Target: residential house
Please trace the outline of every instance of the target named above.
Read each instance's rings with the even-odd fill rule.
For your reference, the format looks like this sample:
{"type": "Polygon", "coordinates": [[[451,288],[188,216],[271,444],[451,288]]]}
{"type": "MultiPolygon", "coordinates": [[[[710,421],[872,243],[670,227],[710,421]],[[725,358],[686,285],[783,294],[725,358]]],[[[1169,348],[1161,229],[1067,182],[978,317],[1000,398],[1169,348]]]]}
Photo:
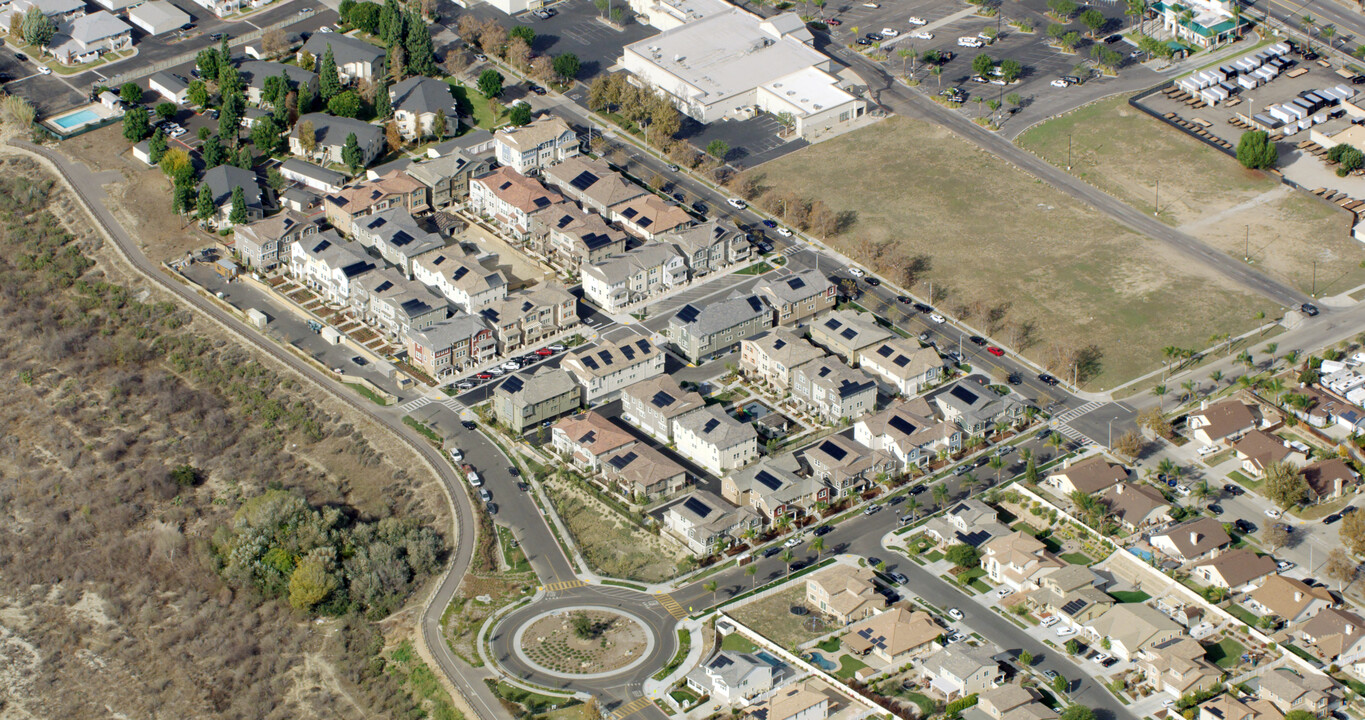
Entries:
{"type": "Polygon", "coordinates": [[[735,292],[729,298],[699,305],[687,304],[670,319],[667,334],[681,355],[691,363],[702,363],[733,350],[744,339],[755,335],[771,326],[772,318],[770,309],[758,295],[744,295],[735,292]]]}
{"type": "Polygon", "coordinates": [[[1126,531],[1131,533],[1140,529],[1171,522],[1171,504],[1159,490],[1147,484],[1121,482],[1111,486],[1100,494],[1100,502],[1107,508],[1108,516],[1114,519],[1126,531]]]}
{"type": "Polygon", "coordinates": [[[284,77],[288,79],[288,89],[293,90],[306,85],[311,93],[317,93],[319,78],[316,73],[306,70],[296,65],[267,61],[242,61],[238,66],[239,77],[244,85],[247,98],[252,104],[259,105],[263,104],[267,79],[284,77]]]}
{"type": "Polygon", "coordinates": [[[658,241],[674,246],[682,255],[692,278],[700,277],[747,259],[751,252],[751,245],[745,234],[732,223],[718,218],[691,224],[685,224],[658,235],[658,241]]]}
{"type": "Polygon", "coordinates": [[[752,654],[723,650],[687,675],[685,679],[687,687],[700,696],[709,696],[715,701],[728,704],[762,695],[772,690],[778,682],[789,674],[785,665],[771,663],[752,654]]]}
{"type": "Polygon", "coordinates": [[[411,76],[391,86],[389,92],[393,116],[401,136],[409,142],[432,136],[443,138],[457,132],[459,127],[459,112],[449,83],[425,76],[411,76]],[[437,127],[438,114],[444,123],[444,127],[437,127]]]}
{"type": "Polygon", "coordinates": [[[1046,550],[1046,546],[1032,535],[1021,531],[995,538],[984,545],[981,563],[987,574],[997,585],[1004,585],[1016,591],[1034,590],[1038,587],[1043,576],[1066,566],[1065,562],[1046,550]]]}
{"type": "Polygon", "coordinates": [[[296,185],[287,188],[278,196],[281,206],[310,216],[322,213],[323,197],[311,189],[296,185]]]}
{"type": "Polygon", "coordinates": [[[429,211],[431,207],[426,204],[425,186],[409,177],[405,172],[394,170],[375,179],[366,179],[327,196],[324,201],[324,212],[329,223],[342,231],[350,232],[358,219],[395,209],[401,209],[414,216],[429,211]]]}
{"type": "Polygon", "coordinates": [[[1152,535],[1149,539],[1150,544],[1156,549],[1177,562],[1186,563],[1213,557],[1231,545],[1231,540],[1218,520],[1208,517],[1203,517],[1173,526],[1158,534],[1152,535]]]}
{"type": "MultiPolygon", "coordinates": [[[[333,170],[296,158],[287,158],[278,168],[282,176],[286,179],[325,194],[334,194],[341,193],[348,179],[344,173],[333,170]]],[[[344,227],[349,227],[348,221],[344,227]]]]}
{"type": "Polygon", "coordinates": [[[320,296],[326,302],[345,305],[349,303],[352,282],[358,277],[377,268],[375,262],[359,245],[344,240],[333,230],[326,230],[290,244],[289,272],[295,279],[320,296]]]}
{"type": "Polygon", "coordinates": [[[939,646],[937,641],[944,631],[927,612],[912,611],[896,606],[888,611],[877,614],[853,624],[840,639],[842,646],[855,654],[863,656],[871,655],[891,667],[898,667],[907,663],[913,658],[926,654],[939,646]]]}
{"type": "Polygon", "coordinates": [[[601,469],[607,481],[616,485],[622,494],[638,501],[647,501],[677,493],[685,487],[687,476],[686,469],[646,443],[637,442],[613,451],[604,458],[601,469]]]}
{"type": "Polygon", "coordinates": [[[1344,496],[1348,488],[1354,487],[1360,477],[1344,459],[1333,457],[1313,463],[1303,468],[1301,473],[1309,488],[1309,500],[1314,503],[1327,502],[1344,496]]]}
{"type": "Polygon", "coordinates": [[[832,309],[837,301],[835,285],[816,269],[807,269],[779,276],[772,274],[766,276],[755,286],[754,291],[766,299],[774,312],[774,325],[796,325],[815,315],[832,309]]]}
{"type": "Polygon", "coordinates": [[[406,171],[408,176],[426,186],[426,205],[435,210],[443,210],[465,202],[470,197],[470,183],[473,178],[489,173],[489,160],[479,157],[475,157],[457,149],[439,157],[410,164],[406,171]]]}
{"type": "Polygon", "coordinates": [[[732,469],[742,467],[758,457],[757,433],[751,424],[739,422],[717,407],[709,406],[677,419],[674,424],[674,438],[678,452],[692,460],[713,474],[721,475],[732,469]]]}
{"type": "Polygon", "coordinates": [[[856,363],[860,353],[863,349],[894,337],[893,333],[877,324],[870,315],[864,316],[852,310],[837,310],[810,324],[810,336],[811,342],[824,348],[850,364],[856,363]]]}
{"type": "Polygon", "coordinates": [[[851,368],[832,358],[825,357],[812,360],[792,370],[792,398],[811,413],[832,424],[845,420],[856,420],[875,409],[877,390],[876,382],[860,369],[851,368]]]}
{"type": "Polygon", "coordinates": [[[1053,488],[1065,497],[1070,497],[1071,493],[1078,492],[1089,495],[1103,492],[1127,480],[1129,471],[1122,465],[1112,464],[1101,454],[1096,454],[1077,462],[1066,460],[1061,468],[1047,475],[1043,483],[1053,488]]]}
{"type": "Polygon", "coordinates": [[[306,51],[320,62],[330,47],[341,81],[346,84],[359,80],[373,81],[385,75],[387,54],[384,49],[367,42],[357,37],[333,33],[312,33],[298,53],[300,59],[306,51]]]}
{"type": "Polygon", "coordinates": [[[1149,645],[1136,655],[1136,663],[1145,683],[1158,692],[1165,692],[1176,698],[1220,687],[1224,671],[1206,659],[1206,650],[1197,640],[1181,635],[1149,645]]]}
{"type": "Polygon", "coordinates": [[[69,21],[82,16],[87,12],[87,6],[80,0],[13,0],[9,5],[10,13],[18,13],[20,18],[32,8],[36,8],[45,16],[57,23],[69,21]]]}
{"type": "Polygon", "coordinates": [[[286,210],[269,218],[237,226],[234,233],[235,249],[245,264],[263,271],[271,270],[288,258],[288,248],[291,243],[307,239],[320,231],[319,223],[291,210],[286,210]]]}
{"type": "Polygon", "coordinates": [[[648,190],[627,180],[611,169],[604,160],[587,156],[574,156],[543,169],[542,174],[545,181],[553,185],[565,196],[577,202],[586,210],[590,210],[603,217],[609,216],[611,207],[647,194],[648,190]]]}
{"type": "Polygon", "coordinates": [[[1204,402],[1199,410],[1191,412],[1187,418],[1187,426],[1196,441],[1202,444],[1230,444],[1257,426],[1258,419],[1255,410],[1235,397],[1223,401],[1211,404],[1204,402]]]}
{"type": "Polygon", "coordinates": [[[1273,463],[1286,462],[1299,465],[1307,460],[1304,455],[1289,447],[1279,437],[1261,430],[1250,430],[1232,445],[1237,458],[1241,460],[1242,469],[1255,478],[1263,477],[1266,468],[1273,463]]]}
{"type": "Polygon", "coordinates": [[[564,370],[541,366],[529,377],[517,374],[512,375],[498,385],[493,394],[493,410],[499,421],[516,434],[523,433],[539,424],[548,422],[579,409],[581,405],[581,391],[570,375],[564,370]]]}
{"type": "Polygon", "coordinates": [[[663,516],[664,527],[685,543],[694,554],[703,555],[728,546],[740,538],[747,530],[760,528],[761,520],[751,509],[736,507],[705,490],[696,490],[667,507],[663,516]]]}
{"type": "Polygon", "coordinates": [[[740,371],[751,378],[759,379],[780,391],[790,388],[793,369],[810,361],[823,357],[825,351],[810,344],[798,332],[786,327],[774,328],[742,340],[740,344],[740,371]]]}
{"type": "Polygon", "coordinates": [[[582,265],[580,271],[585,297],[609,313],[617,313],[636,303],[643,302],[654,296],[683,285],[687,280],[686,267],[681,257],[672,246],[652,242],[622,254],[613,256],[596,263],[582,265]]]}
{"type": "Polygon", "coordinates": [[[1284,714],[1294,710],[1303,710],[1321,717],[1342,701],[1340,689],[1330,677],[1317,673],[1300,674],[1286,667],[1279,667],[1264,673],[1258,680],[1258,698],[1271,701],[1284,714]]]}
{"type": "Polygon", "coordinates": [[[188,82],[182,77],[166,71],[154,73],[149,79],[149,89],[168,101],[181,106],[188,101],[188,82]]]}
{"type": "Polygon", "coordinates": [[[191,23],[191,17],[170,2],[163,0],[156,0],[151,2],[144,2],[127,10],[127,15],[129,22],[145,31],[149,35],[155,36],[181,29],[191,23]]]}
{"type": "Polygon", "coordinates": [[[292,57],[302,45],[303,39],[302,34],[295,32],[288,32],[283,34],[282,41],[278,47],[267,48],[263,37],[251,41],[242,46],[242,54],[249,58],[257,60],[268,60],[280,57],[292,57]]]}
{"type": "Polygon", "coordinates": [[[485,269],[472,255],[463,254],[456,245],[429,251],[414,258],[412,262],[413,278],[434,289],[466,313],[474,313],[507,297],[508,284],[501,271],[485,269]]]}
{"type": "Polygon", "coordinates": [[[729,474],[722,479],[721,494],[724,499],[738,506],[751,506],[767,519],[772,520],[786,516],[795,518],[813,512],[817,503],[829,503],[832,498],[831,488],[816,477],[803,477],[797,474],[798,466],[791,455],[768,457],[751,466],[729,474]]]}
{"type": "Polygon", "coordinates": [[[1227,589],[1234,594],[1250,591],[1259,586],[1265,578],[1276,572],[1276,561],[1270,556],[1260,556],[1248,548],[1240,548],[1219,554],[1215,558],[1198,563],[1191,570],[1192,574],[1202,579],[1210,585],[1227,589]]]}
{"type": "Polygon", "coordinates": [[[1084,626],[1102,615],[1115,605],[1115,600],[1102,590],[1107,581],[1086,566],[1066,564],[1036,578],[1037,588],[1024,596],[1026,602],[1043,612],[1056,616],[1074,627],[1084,626]]]}
{"type": "Polygon", "coordinates": [[[976,707],[992,720],[1055,720],[1059,715],[1041,701],[1041,695],[1034,689],[1012,684],[998,687],[980,694],[976,707]]]}
{"type": "Polygon", "coordinates": [[[629,385],[621,391],[622,401],[622,419],[664,444],[673,442],[675,425],[683,417],[700,411],[706,406],[703,399],[697,392],[684,390],[671,375],[663,374],[629,385]]]}
{"type": "Polygon", "coordinates": [[[813,608],[827,615],[839,624],[846,625],[863,620],[882,611],[886,604],[886,599],[878,590],[874,582],[873,570],[839,562],[806,577],[806,602],[813,608]]]}
{"type": "Polygon", "coordinates": [[[499,353],[505,355],[524,347],[528,347],[558,335],[578,325],[577,299],[559,284],[552,282],[539,284],[530,289],[519,291],[483,308],[480,313],[494,330],[499,353]]]}
{"type": "Polygon", "coordinates": [[[778,689],[769,697],[755,704],[748,710],[747,715],[755,720],[826,720],[834,708],[837,698],[824,682],[808,679],[778,689]]]}
{"type": "Polygon", "coordinates": [[[470,184],[470,207],[474,212],[493,219],[507,233],[520,240],[528,239],[533,229],[532,216],[545,211],[563,200],[562,196],[548,189],[536,180],[526,177],[510,167],[500,167],[490,173],[473,179],[470,184]]]}
{"type": "MultiPolygon", "coordinates": [[[[606,417],[594,411],[588,411],[561,419],[552,426],[553,449],[560,455],[570,460],[576,468],[586,472],[598,472],[606,458],[616,451],[637,442],[633,435],[619,427],[606,417]]],[[[575,383],[573,388],[578,391],[575,383]]]]}
{"type": "Polygon", "coordinates": [[[835,496],[851,495],[862,491],[883,476],[888,477],[900,470],[897,461],[885,452],[875,451],[841,434],[831,435],[800,451],[800,456],[810,468],[810,475],[831,486],[835,496]]]}
{"type": "Polygon", "coordinates": [[[350,302],[354,315],[377,329],[386,331],[396,336],[410,329],[420,329],[447,318],[448,306],[423,286],[408,279],[400,273],[386,267],[359,276],[353,281],[350,302]]]}
{"type": "Polygon", "coordinates": [[[559,366],[567,371],[583,389],[584,400],[589,404],[601,401],[630,385],[664,373],[665,358],[664,353],[646,338],[634,337],[620,343],[604,340],[595,345],[571,349],[559,366]]]}
{"type": "Polygon", "coordinates": [[[924,527],[923,534],[942,546],[964,544],[979,548],[993,539],[1009,534],[1009,528],[999,522],[996,511],[981,501],[969,498],[952,506],[941,515],[932,519],[924,527]]]}
{"type": "Polygon", "coordinates": [[[905,338],[896,338],[876,343],[857,352],[858,365],[865,371],[884,380],[901,395],[912,396],[945,378],[945,363],[934,347],[921,347],[916,340],[905,338]]]}
{"type": "Polygon", "coordinates": [[[383,153],[385,145],[383,130],[378,126],[358,120],[315,112],[300,116],[288,136],[291,154],[315,161],[344,165],[343,149],[349,137],[354,134],[360,151],[360,167],[366,167],[383,153]],[[303,134],[310,125],[312,127],[314,149],[310,152],[305,149],[303,134]]]}
{"type": "Polygon", "coordinates": [[[925,659],[920,668],[921,676],[929,682],[930,686],[951,700],[983,693],[1004,683],[1004,674],[995,656],[998,652],[992,645],[973,646],[963,641],[947,646],[925,659]]]}
{"type": "Polygon", "coordinates": [[[257,176],[253,171],[243,169],[230,165],[221,165],[204,172],[203,183],[210,191],[213,203],[217,210],[213,220],[221,227],[230,227],[234,225],[231,219],[234,192],[237,187],[242,188],[247,222],[262,220],[266,209],[268,196],[258,181],[257,176]]]}
{"type": "Polygon", "coordinates": [[[478,316],[459,313],[452,317],[419,330],[410,330],[403,335],[409,362],[432,378],[438,379],[460,371],[466,367],[479,365],[493,357],[496,347],[492,332],[478,316]]]}
{"type": "Polygon", "coordinates": [[[1239,699],[1225,693],[1199,704],[1198,720],[1283,720],[1283,714],[1278,711],[1273,704],[1266,700],[1251,698],[1239,699]]]}
{"type": "Polygon", "coordinates": [[[425,150],[428,158],[439,158],[458,152],[462,152],[471,156],[489,156],[489,161],[495,150],[495,139],[493,133],[480,128],[466,128],[465,132],[460,136],[435,145],[430,146],[425,150]]]}
{"type": "Polygon", "coordinates": [[[1305,649],[1324,663],[1341,667],[1348,666],[1365,657],[1365,618],[1351,611],[1340,608],[1326,608],[1298,627],[1296,633],[1305,649]]]}
{"type": "Polygon", "coordinates": [[[668,231],[688,226],[692,221],[692,216],[682,208],[653,194],[646,194],[631,199],[610,208],[610,220],[617,223],[629,233],[645,241],[667,241],[661,236],[668,231]]]}
{"type": "Polygon", "coordinates": [[[496,160],[502,165],[525,175],[534,174],[551,165],[579,155],[580,145],[577,135],[564,120],[547,112],[524,127],[505,127],[497,131],[494,136],[496,160]]]}
{"type": "Polygon", "coordinates": [[[924,401],[907,401],[858,420],[854,426],[854,438],[860,443],[874,450],[886,452],[898,460],[902,472],[914,468],[923,468],[939,454],[946,456],[961,449],[963,439],[961,431],[955,423],[931,419],[932,411],[924,401]]]}
{"type": "Polygon", "coordinates": [[[1001,395],[989,387],[988,379],[980,375],[972,375],[955,382],[930,396],[932,401],[946,419],[958,423],[967,433],[980,434],[986,432],[997,423],[1014,423],[1023,419],[1025,406],[1014,394],[1001,395]]]}
{"type": "Polygon", "coordinates": [[[1084,626],[1083,631],[1095,644],[1108,637],[1110,644],[1110,653],[1124,661],[1135,659],[1143,651],[1184,635],[1184,629],[1172,619],[1154,607],[1141,603],[1122,603],[1116,605],[1084,626]]]}
{"type": "Polygon", "coordinates": [[[92,13],[75,16],[57,23],[56,32],[45,47],[61,64],[70,66],[96,61],[105,53],[133,48],[132,28],[107,10],[99,10],[92,13]]]}
{"type": "Polygon", "coordinates": [[[382,212],[366,215],[356,219],[349,230],[352,238],[367,248],[373,248],[387,261],[395,266],[408,278],[413,278],[416,257],[444,248],[445,242],[438,234],[428,232],[419,227],[415,219],[403,207],[394,207],[382,212]]]}
{"type": "Polygon", "coordinates": [[[1322,610],[1337,607],[1337,600],[1327,588],[1320,586],[1309,586],[1300,580],[1276,574],[1268,577],[1259,587],[1252,591],[1244,604],[1247,609],[1256,614],[1277,617],[1289,625],[1297,625],[1313,617],[1322,610]]]}
{"type": "Polygon", "coordinates": [[[571,202],[561,202],[537,214],[534,225],[532,242],[551,263],[567,273],[576,275],[584,265],[596,265],[625,250],[627,235],[609,225],[603,217],[580,209],[571,202]]]}

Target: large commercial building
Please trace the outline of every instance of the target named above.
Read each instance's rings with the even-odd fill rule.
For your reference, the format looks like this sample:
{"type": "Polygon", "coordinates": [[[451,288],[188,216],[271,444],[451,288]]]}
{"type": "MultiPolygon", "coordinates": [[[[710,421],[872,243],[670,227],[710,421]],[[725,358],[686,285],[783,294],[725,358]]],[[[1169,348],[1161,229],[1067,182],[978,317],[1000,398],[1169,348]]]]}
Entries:
{"type": "Polygon", "coordinates": [[[669,95],[680,111],[704,124],[722,119],[748,118],[762,112],[791,117],[794,133],[809,140],[852,123],[866,112],[866,102],[849,91],[864,84],[848,70],[838,71],[832,59],[813,48],[813,36],[796,13],[786,13],[765,19],[736,7],[724,11],[712,12],[625,47],[621,64],[641,82],[669,95]]]}

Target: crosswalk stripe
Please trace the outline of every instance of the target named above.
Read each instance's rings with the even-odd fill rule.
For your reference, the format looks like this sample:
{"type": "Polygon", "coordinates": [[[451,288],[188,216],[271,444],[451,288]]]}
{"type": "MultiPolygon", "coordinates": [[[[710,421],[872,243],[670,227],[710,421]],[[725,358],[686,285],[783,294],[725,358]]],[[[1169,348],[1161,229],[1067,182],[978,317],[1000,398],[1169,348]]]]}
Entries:
{"type": "Polygon", "coordinates": [[[645,708],[650,705],[650,700],[645,697],[640,697],[617,708],[609,717],[613,720],[620,720],[645,708]]]}
{"type": "Polygon", "coordinates": [[[431,398],[423,396],[418,398],[403,405],[399,408],[405,413],[409,413],[422,407],[432,402],[431,398]]]}
{"type": "Polygon", "coordinates": [[[659,593],[654,595],[656,599],[667,612],[676,619],[681,619],[687,616],[686,610],[674,599],[670,595],[663,593],[659,593]]]}
{"type": "Polygon", "coordinates": [[[1104,403],[1099,401],[1091,401],[1079,407],[1064,412],[1054,417],[1053,420],[1058,423],[1066,423],[1072,420],[1088,413],[1104,405],[1104,403]]]}
{"type": "Polygon", "coordinates": [[[458,397],[451,397],[441,401],[440,404],[452,410],[457,411],[465,407],[458,397]]]}
{"type": "Polygon", "coordinates": [[[586,583],[580,580],[572,580],[553,583],[541,586],[544,591],[549,592],[559,591],[586,585],[586,583]]]}

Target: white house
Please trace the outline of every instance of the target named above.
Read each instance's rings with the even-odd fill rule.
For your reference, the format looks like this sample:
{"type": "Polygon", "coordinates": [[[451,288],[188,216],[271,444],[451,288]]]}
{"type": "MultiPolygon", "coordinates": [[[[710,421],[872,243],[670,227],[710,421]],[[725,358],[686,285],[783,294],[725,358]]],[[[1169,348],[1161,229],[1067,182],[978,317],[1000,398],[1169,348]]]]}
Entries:
{"type": "Polygon", "coordinates": [[[630,385],[664,373],[665,354],[646,338],[635,337],[622,343],[617,343],[605,340],[595,345],[571,350],[562,361],[560,367],[569,372],[583,389],[585,402],[591,403],[602,400],[630,385]]]}
{"type": "Polygon", "coordinates": [[[184,78],[174,75],[166,71],[153,74],[149,79],[149,86],[152,91],[157,93],[170,102],[182,105],[187,102],[189,85],[184,78]]]}
{"type": "Polygon", "coordinates": [[[525,126],[517,128],[504,128],[495,133],[495,154],[498,162],[523,174],[533,174],[548,166],[579,154],[579,142],[576,134],[565,121],[555,115],[545,114],[525,126]]]}
{"type": "Polygon", "coordinates": [[[714,474],[720,475],[732,469],[744,466],[758,457],[757,433],[751,424],[739,422],[718,408],[711,406],[678,419],[675,426],[675,438],[678,452],[687,457],[714,474]]]}

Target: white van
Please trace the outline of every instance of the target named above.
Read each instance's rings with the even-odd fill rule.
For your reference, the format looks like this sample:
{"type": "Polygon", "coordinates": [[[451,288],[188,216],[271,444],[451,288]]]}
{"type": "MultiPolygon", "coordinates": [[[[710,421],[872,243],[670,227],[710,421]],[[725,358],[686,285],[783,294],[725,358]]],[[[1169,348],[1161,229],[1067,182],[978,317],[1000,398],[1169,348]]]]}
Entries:
{"type": "Polygon", "coordinates": [[[466,478],[472,487],[479,487],[484,483],[476,471],[471,469],[466,474],[466,478]]]}
{"type": "Polygon", "coordinates": [[[958,45],[963,47],[976,48],[984,47],[984,41],[977,37],[966,36],[966,37],[958,37],[958,45]]]}

